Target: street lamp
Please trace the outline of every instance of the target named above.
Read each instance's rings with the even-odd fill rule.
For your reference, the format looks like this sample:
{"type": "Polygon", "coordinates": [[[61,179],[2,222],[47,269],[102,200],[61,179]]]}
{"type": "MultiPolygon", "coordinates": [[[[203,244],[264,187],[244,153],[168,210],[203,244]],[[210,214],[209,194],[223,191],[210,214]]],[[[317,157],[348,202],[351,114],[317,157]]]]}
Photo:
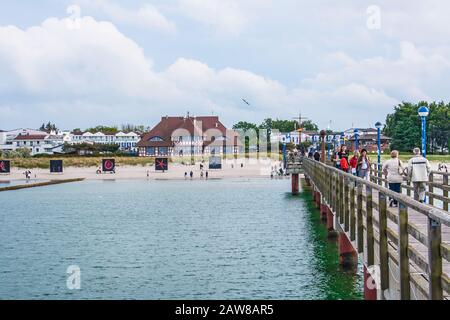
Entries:
{"type": "MultiPolygon", "coordinates": [[[[378,177],[382,178],[381,177],[381,133],[382,123],[380,122],[376,122],[375,126],[377,130],[377,137],[378,155],[378,177]]],[[[380,184],[381,186],[381,179],[378,180],[380,184]]]]}
{"type": "Polygon", "coordinates": [[[358,151],[359,149],[359,131],[358,129],[354,129],[355,145],[355,151],[358,151]]]}
{"type": "Polygon", "coordinates": [[[287,167],[287,150],[286,141],[288,138],[290,143],[291,136],[290,133],[288,133],[283,140],[283,161],[284,169],[288,168],[287,167]]]}
{"type": "Polygon", "coordinates": [[[418,113],[421,118],[422,122],[422,152],[424,157],[426,157],[427,144],[426,137],[426,118],[427,118],[429,114],[429,109],[425,106],[423,106],[418,109],[418,113]]]}

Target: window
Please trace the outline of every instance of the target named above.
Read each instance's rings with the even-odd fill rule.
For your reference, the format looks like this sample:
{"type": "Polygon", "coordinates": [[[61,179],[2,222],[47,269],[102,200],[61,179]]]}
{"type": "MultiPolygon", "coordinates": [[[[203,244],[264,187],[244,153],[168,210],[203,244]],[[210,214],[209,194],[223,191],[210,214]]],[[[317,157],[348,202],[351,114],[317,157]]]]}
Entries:
{"type": "Polygon", "coordinates": [[[167,155],[168,153],[168,148],[166,147],[159,147],[159,155],[167,155]]]}
{"type": "Polygon", "coordinates": [[[155,136],[157,137],[153,137],[148,141],[161,141],[159,142],[164,141],[161,137],[159,137],[155,136]]]}

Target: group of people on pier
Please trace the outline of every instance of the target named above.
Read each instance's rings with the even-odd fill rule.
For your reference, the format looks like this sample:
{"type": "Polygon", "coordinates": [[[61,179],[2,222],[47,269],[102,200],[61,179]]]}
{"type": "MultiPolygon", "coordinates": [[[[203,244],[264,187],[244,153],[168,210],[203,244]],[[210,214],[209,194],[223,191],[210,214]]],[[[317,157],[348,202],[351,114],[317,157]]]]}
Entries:
{"type": "MultiPolygon", "coordinates": [[[[383,163],[381,170],[386,177],[390,190],[401,194],[401,185],[404,180],[411,181],[413,184],[415,199],[421,202],[425,202],[426,194],[426,185],[429,180],[429,176],[431,172],[431,167],[429,162],[426,158],[422,156],[420,148],[413,149],[414,155],[405,166],[399,158],[399,152],[396,150],[391,151],[391,158],[383,163]]],[[[342,145],[334,155],[332,160],[336,168],[364,179],[370,181],[371,162],[366,149],[359,150],[355,150],[351,159],[347,150],[347,146],[342,145]]],[[[397,206],[397,202],[393,199],[389,204],[393,207],[397,206]]]]}

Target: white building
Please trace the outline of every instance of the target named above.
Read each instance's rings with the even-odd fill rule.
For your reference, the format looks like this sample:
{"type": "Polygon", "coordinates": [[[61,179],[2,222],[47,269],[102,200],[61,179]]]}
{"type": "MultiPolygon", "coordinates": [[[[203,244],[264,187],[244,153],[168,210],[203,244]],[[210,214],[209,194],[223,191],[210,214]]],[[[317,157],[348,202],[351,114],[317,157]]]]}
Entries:
{"type": "Polygon", "coordinates": [[[137,144],[140,139],[140,135],[136,133],[132,132],[128,133],[120,132],[116,134],[106,134],[99,132],[95,133],[87,132],[82,133],[71,133],[69,141],[64,141],[70,143],[85,143],[108,144],[115,144],[119,145],[121,151],[128,151],[137,152],[137,144]]]}
{"type": "Polygon", "coordinates": [[[21,135],[25,135],[44,136],[48,134],[46,133],[41,131],[30,129],[15,129],[17,130],[4,131],[0,131],[0,150],[3,151],[13,151],[17,149],[18,147],[14,140],[17,136],[21,135]]]}
{"type": "Polygon", "coordinates": [[[304,142],[308,141],[314,143],[315,139],[315,135],[318,133],[305,131],[301,132],[297,131],[291,131],[293,132],[283,133],[278,132],[276,133],[272,133],[271,136],[271,143],[284,143],[301,144],[299,143],[304,142]]]}

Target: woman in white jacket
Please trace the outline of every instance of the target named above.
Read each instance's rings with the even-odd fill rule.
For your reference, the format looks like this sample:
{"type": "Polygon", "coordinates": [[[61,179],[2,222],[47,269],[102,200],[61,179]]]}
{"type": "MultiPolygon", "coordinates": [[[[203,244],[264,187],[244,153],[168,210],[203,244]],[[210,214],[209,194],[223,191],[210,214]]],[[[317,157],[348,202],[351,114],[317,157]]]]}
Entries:
{"type": "MultiPolygon", "coordinates": [[[[396,150],[391,151],[391,159],[387,160],[383,165],[382,171],[387,177],[389,185],[389,189],[397,193],[401,193],[401,185],[403,181],[403,173],[404,169],[402,163],[398,157],[400,153],[396,150]]],[[[394,198],[390,202],[390,207],[394,206],[395,208],[398,204],[394,198]]]]}

